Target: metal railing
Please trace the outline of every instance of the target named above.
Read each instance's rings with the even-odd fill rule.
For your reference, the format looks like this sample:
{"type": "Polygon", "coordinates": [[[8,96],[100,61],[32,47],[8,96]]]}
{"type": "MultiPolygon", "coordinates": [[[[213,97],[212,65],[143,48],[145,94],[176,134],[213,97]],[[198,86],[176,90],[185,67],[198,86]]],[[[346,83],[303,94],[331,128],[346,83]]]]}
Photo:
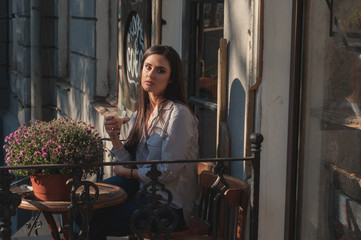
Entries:
{"type": "MultiPolygon", "coordinates": [[[[158,180],[161,173],[157,170],[157,164],[168,164],[191,163],[207,162],[216,164],[214,171],[222,181],[224,181],[223,174],[227,172],[224,162],[243,161],[251,161],[253,166],[251,190],[252,197],[250,219],[250,240],[256,240],[258,237],[258,219],[259,197],[260,165],[260,157],[261,145],[263,138],[262,134],[255,133],[251,135],[251,146],[252,156],[248,157],[234,158],[205,158],[189,160],[165,160],[143,161],[137,161],[136,165],[151,165],[151,170],[147,173],[151,181],[147,186],[147,192],[153,194],[150,198],[157,199],[161,196],[156,193],[162,185],[158,180]]],[[[92,181],[81,181],[83,164],[68,164],[66,168],[72,168],[75,177],[72,182],[73,188],[71,195],[70,205],[68,209],[69,222],[69,226],[64,226],[64,230],[68,231],[70,239],[88,239],[88,229],[89,217],[87,213],[96,199],[90,197],[89,190],[89,185],[97,191],[97,187],[92,181]],[[73,232],[72,224],[74,213],[81,213],[83,217],[85,216],[86,227],[80,231],[81,237],[73,232]],[[89,197],[81,199],[82,204],[79,204],[79,199],[73,196],[75,192],[80,186],[84,187],[84,191],[81,195],[89,197]]],[[[9,172],[13,170],[24,169],[65,168],[63,164],[48,164],[46,165],[8,166],[0,166],[0,236],[3,240],[7,240],[11,239],[11,217],[15,216],[17,208],[21,202],[21,196],[11,191],[11,183],[15,180],[15,176],[9,172]]],[[[166,208],[169,207],[170,203],[166,201],[160,204],[160,201],[152,201],[152,205],[147,205],[146,208],[140,208],[140,212],[149,212],[149,209],[166,208]]],[[[133,162],[106,162],[95,164],[89,164],[86,166],[97,166],[101,167],[119,165],[131,165],[135,163],[133,162]]],[[[143,229],[131,222],[130,225],[135,235],[142,239],[142,235],[148,226],[143,226],[143,229]]],[[[173,226],[163,227],[160,232],[166,236],[175,229],[173,226]]],[[[136,218],[135,214],[140,214],[139,211],[132,216],[132,221],[136,218]]],[[[160,235],[154,235],[154,239],[159,239],[160,235]]],[[[168,190],[164,190],[171,194],[168,190]]]]}

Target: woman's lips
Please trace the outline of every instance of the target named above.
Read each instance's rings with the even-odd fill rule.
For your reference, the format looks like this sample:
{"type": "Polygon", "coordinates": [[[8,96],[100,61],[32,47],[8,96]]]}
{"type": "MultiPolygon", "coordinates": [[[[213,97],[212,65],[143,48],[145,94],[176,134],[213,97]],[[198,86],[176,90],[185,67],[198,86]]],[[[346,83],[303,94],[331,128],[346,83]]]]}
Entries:
{"type": "Polygon", "coordinates": [[[153,82],[151,80],[147,80],[144,82],[148,85],[153,85],[153,82]]]}

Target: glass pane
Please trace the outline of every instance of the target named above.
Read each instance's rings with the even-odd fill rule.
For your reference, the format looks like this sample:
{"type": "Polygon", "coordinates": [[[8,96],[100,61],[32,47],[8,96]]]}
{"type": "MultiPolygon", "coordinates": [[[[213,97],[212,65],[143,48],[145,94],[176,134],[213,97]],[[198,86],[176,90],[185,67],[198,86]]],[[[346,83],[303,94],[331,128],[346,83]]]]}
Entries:
{"type": "Polygon", "coordinates": [[[340,1],[308,0],[306,4],[304,53],[302,111],[302,117],[300,155],[300,175],[299,210],[298,239],[361,239],[360,231],[361,225],[361,114],[361,51],[359,47],[361,42],[360,34],[361,30],[361,5],[359,0],[340,1]],[[334,21],[330,23],[330,15],[334,21]]]}
{"type": "Polygon", "coordinates": [[[199,47],[201,48],[199,52],[200,75],[199,76],[199,97],[203,98],[208,101],[216,102],[217,98],[217,72],[218,54],[219,42],[223,35],[223,21],[224,17],[223,12],[223,3],[205,3],[203,11],[203,20],[199,22],[204,24],[201,28],[201,34],[200,38],[204,40],[199,47]]]}
{"type": "MultiPolygon", "coordinates": [[[[198,84],[196,84],[198,90],[197,91],[196,95],[205,101],[215,103],[217,102],[217,85],[218,51],[220,40],[223,36],[223,22],[224,18],[223,9],[223,3],[204,3],[198,5],[200,11],[199,16],[198,37],[197,44],[198,48],[197,50],[198,56],[196,64],[198,84]]],[[[206,106],[196,106],[196,113],[200,121],[201,149],[201,157],[216,157],[216,131],[217,115],[215,110],[210,109],[206,106]]]]}
{"type": "Polygon", "coordinates": [[[197,107],[196,109],[196,113],[199,119],[200,129],[200,135],[201,135],[200,139],[201,143],[200,152],[200,156],[203,158],[212,158],[216,157],[216,126],[217,120],[216,122],[217,117],[216,112],[208,109],[204,107],[197,107]]]}

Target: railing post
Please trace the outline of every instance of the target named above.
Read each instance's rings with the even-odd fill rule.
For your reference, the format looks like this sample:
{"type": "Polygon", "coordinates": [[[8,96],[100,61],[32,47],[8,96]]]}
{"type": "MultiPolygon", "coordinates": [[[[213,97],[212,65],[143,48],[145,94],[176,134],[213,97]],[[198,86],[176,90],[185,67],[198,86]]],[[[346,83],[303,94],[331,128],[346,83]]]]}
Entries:
{"type": "Polygon", "coordinates": [[[16,213],[16,208],[20,205],[21,201],[21,197],[17,194],[15,194],[10,191],[10,187],[11,183],[15,178],[13,175],[9,174],[9,170],[1,170],[0,173],[0,235],[3,240],[11,240],[11,216],[14,216],[16,213]]]}
{"type": "Polygon", "coordinates": [[[86,181],[81,181],[82,175],[82,171],[79,167],[73,170],[74,178],[75,179],[69,180],[67,184],[71,184],[73,185],[70,198],[71,203],[68,209],[68,223],[65,227],[66,231],[68,231],[70,239],[89,239],[89,228],[90,218],[89,214],[91,210],[93,205],[99,196],[99,189],[94,182],[86,181]],[[74,221],[76,217],[79,225],[79,232],[77,233],[73,232],[74,221]],[[94,192],[94,195],[90,195],[92,188],[94,192]],[[80,189],[82,189],[78,195],[77,192],[80,189]]]}
{"type": "Polygon", "coordinates": [[[253,170],[253,190],[252,188],[253,196],[253,201],[251,201],[250,230],[250,239],[253,240],[257,240],[258,238],[258,228],[259,206],[259,196],[260,174],[260,158],[261,144],[263,140],[263,136],[261,134],[257,133],[253,133],[250,137],[252,155],[254,159],[252,162],[253,170]]]}
{"type": "Polygon", "coordinates": [[[131,229],[138,239],[143,239],[143,235],[145,234],[151,239],[169,239],[171,234],[175,229],[178,223],[178,216],[173,208],[170,207],[173,199],[171,192],[164,187],[166,186],[158,181],[162,173],[157,168],[157,164],[151,164],[151,168],[146,174],[151,180],[146,184],[143,187],[135,196],[136,202],[139,207],[132,215],[130,222],[130,227],[131,229]],[[162,216],[162,213],[168,213],[168,216],[162,216]],[[146,202],[141,200],[146,198],[146,202]],[[162,197],[161,193],[165,193],[162,197]]]}

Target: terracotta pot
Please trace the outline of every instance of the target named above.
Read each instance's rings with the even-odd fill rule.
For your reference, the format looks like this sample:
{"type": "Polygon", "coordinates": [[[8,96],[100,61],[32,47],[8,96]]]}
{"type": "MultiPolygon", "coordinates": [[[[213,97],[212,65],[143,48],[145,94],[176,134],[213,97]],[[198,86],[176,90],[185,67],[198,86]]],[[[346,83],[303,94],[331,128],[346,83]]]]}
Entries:
{"type": "Polygon", "coordinates": [[[72,188],[71,184],[66,185],[67,180],[74,177],[71,175],[67,175],[57,174],[48,176],[41,174],[36,175],[31,175],[30,178],[32,185],[34,194],[38,199],[46,201],[66,201],[70,200],[70,193],[72,188]]]}

